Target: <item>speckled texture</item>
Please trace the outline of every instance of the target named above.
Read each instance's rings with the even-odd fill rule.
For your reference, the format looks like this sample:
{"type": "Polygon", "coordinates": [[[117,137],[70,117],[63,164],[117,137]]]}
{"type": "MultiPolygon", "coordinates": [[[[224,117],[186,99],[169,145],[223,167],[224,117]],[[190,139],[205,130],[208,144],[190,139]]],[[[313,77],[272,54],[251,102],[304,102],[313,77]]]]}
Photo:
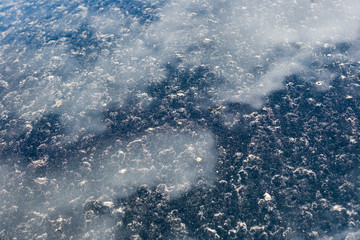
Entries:
{"type": "Polygon", "coordinates": [[[360,235],[359,122],[359,22],[360,5],[357,0],[269,1],[185,1],[181,0],[93,1],[31,1],[11,0],[0,4],[0,239],[358,239],[360,235]]]}

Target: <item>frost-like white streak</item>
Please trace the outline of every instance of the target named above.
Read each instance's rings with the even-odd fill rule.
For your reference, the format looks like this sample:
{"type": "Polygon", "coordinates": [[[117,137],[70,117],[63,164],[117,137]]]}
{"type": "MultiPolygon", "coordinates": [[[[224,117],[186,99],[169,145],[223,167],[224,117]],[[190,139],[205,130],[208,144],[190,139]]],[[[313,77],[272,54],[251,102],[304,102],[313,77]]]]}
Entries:
{"type": "Polygon", "coordinates": [[[165,183],[170,194],[175,197],[186,191],[200,179],[208,183],[212,182],[214,175],[213,170],[216,161],[217,155],[213,147],[213,137],[208,133],[198,133],[194,136],[187,135],[157,134],[152,136],[139,138],[127,144],[126,149],[118,149],[111,157],[108,164],[113,167],[108,169],[113,172],[104,176],[109,185],[115,186],[138,186],[143,184],[154,185],[161,183],[165,183]],[[199,162],[195,159],[200,157],[204,160],[199,162]]]}
{"type": "MultiPolygon", "coordinates": [[[[249,103],[256,107],[261,106],[263,102],[262,98],[267,96],[270,92],[283,88],[282,83],[285,77],[295,73],[307,73],[309,61],[316,50],[320,47],[341,42],[353,41],[358,37],[359,18],[357,13],[360,8],[359,4],[354,0],[324,1],[240,1],[179,1],[173,1],[162,10],[162,19],[151,32],[152,36],[162,42],[165,55],[175,54],[183,60],[183,64],[196,65],[204,64],[219,76],[225,77],[227,84],[220,86],[218,91],[220,99],[249,103]]],[[[328,78],[333,79],[330,72],[328,78]]],[[[323,55],[316,57],[323,59],[323,55]]]]}
{"type": "MultiPolygon", "coordinates": [[[[66,130],[63,136],[53,138],[56,144],[61,145],[65,141],[75,142],[81,134],[100,134],[104,129],[102,114],[113,103],[120,109],[127,104],[126,99],[131,93],[141,97],[145,109],[152,100],[145,89],[149,84],[165,80],[164,64],[174,64],[176,68],[193,69],[203,65],[226,83],[213,85],[214,99],[248,103],[259,108],[263,103],[263,98],[273,91],[281,89],[285,77],[296,73],[322,83],[320,90],[326,90],[334,77],[331,72],[321,69],[315,73],[307,66],[313,57],[319,61],[342,60],[343,56],[314,56],[318,48],[355,40],[358,35],[360,5],[357,0],[313,1],[278,0],[228,1],[224,0],[196,1],[175,0],[168,2],[158,10],[158,20],[143,25],[137,16],[133,16],[116,7],[94,13],[80,1],[62,4],[63,1],[53,1],[41,6],[44,2],[30,2],[14,1],[2,4],[5,30],[1,33],[0,58],[0,119],[9,124],[0,134],[14,134],[17,138],[23,130],[28,133],[33,129],[32,124],[47,114],[59,115],[66,130]],[[52,10],[50,14],[41,11],[47,7],[52,10]],[[25,12],[33,7],[40,12],[25,12]],[[15,125],[16,121],[24,121],[23,126],[15,125]]],[[[108,150],[93,156],[85,152],[81,159],[71,159],[75,162],[81,161],[81,168],[70,169],[66,166],[52,175],[51,173],[38,176],[34,173],[51,162],[46,157],[32,161],[26,168],[16,166],[0,168],[0,177],[2,212],[1,219],[15,219],[6,226],[9,232],[23,232],[32,237],[43,236],[47,230],[52,231],[57,222],[50,222],[53,213],[58,220],[58,207],[68,211],[82,207],[84,202],[98,200],[111,209],[113,198],[130,196],[141,185],[152,187],[163,185],[163,191],[176,198],[199,181],[212,182],[216,154],[212,135],[206,131],[190,134],[176,134],[169,133],[145,134],[127,143],[108,143],[108,150]]],[[[355,45],[348,57],[358,60],[359,56],[355,45]]],[[[107,223],[97,231],[102,231],[112,224],[107,223]]],[[[1,144],[8,144],[1,139],[1,144]]]]}
{"type": "MultiPolygon", "coordinates": [[[[119,8],[110,8],[102,13],[94,13],[84,4],[75,1],[72,11],[67,13],[67,7],[59,5],[53,8],[53,17],[44,21],[43,16],[28,18],[21,17],[22,9],[20,4],[15,4],[6,12],[19,18],[8,30],[2,33],[2,39],[7,39],[13,31],[19,31],[18,37],[31,40],[40,46],[34,47],[23,41],[15,41],[1,46],[1,64],[4,70],[0,79],[1,83],[0,88],[4,89],[1,111],[5,119],[8,112],[17,114],[18,119],[25,121],[33,121],[48,113],[60,114],[70,141],[77,139],[78,135],[89,132],[97,134],[106,129],[101,121],[102,113],[112,102],[120,107],[125,105],[127,96],[134,93],[143,94],[150,83],[163,81],[165,78],[164,65],[172,63],[175,58],[179,60],[176,67],[191,69],[201,65],[206,67],[218,77],[225,79],[225,84],[215,85],[214,99],[248,103],[259,108],[268,94],[283,87],[284,78],[292,74],[300,73],[318,81],[327,80],[320,90],[329,86],[330,82],[335,76],[329,72],[309,73],[308,64],[318,47],[331,46],[339,42],[353,41],[358,35],[359,19],[358,14],[360,7],[356,0],[319,1],[194,1],[174,0],[166,3],[156,14],[159,19],[142,25],[138,17],[124,14],[119,8]],[[55,38],[47,37],[46,32],[54,34],[55,38]],[[64,18],[56,18],[62,14],[69,14],[64,18]],[[86,24],[87,28],[82,29],[82,24],[86,24]],[[24,26],[27,31],[21,31],[24,26]]],[[[316,56],[317,60],[324,61],[329,58],[341,60],[341,56],[316,56]]]]}
{"type": "MultiPolygon", "coordinates": [[[[209,133],[205,131],[174,134],[170,133],[152,132],[141,136],[128,142],[116,143],[112,143],[100,154],[101,158],[94,159],[89,156],[83,158],[83,166],[79,170],[83,177],[78,181],[74,181],[73,176],[74,172],[62,172],[63,179],[69,179],[62,182],[65,189],[71,184],[75,184],[74,195],[81,196],[82,201],[91,196],[97,198],[105,195],[111,198],[118,197],[126,197],[140,186],[145,185],[149,187],[153,187],[159,184],[165,184],[165,193],[171,197],[177,197],[186,191],[191,187],[198,184],[198,180],[203,184],[211,184],[214,178],[214,174],[213,170],[215,165],[217,156],[214,146],[213,136],[209,133]],[[76,194],[82,189],[87,189],[85,194],[76,194]],[[203,158],[201,162],[195,161],[199,157],[203,158]],[[125,193],[121,193],[120,189],[125,190],[125,193]]],[[[62,202],[67,202],[72,199],[67,199],[62,202]]]]}
{"type": "Polygon", "coordinates": [[[351,228],[348,228],[350,229],[344,231],[340,233],[335,234],[330,236],[327,236],[319,238],[320,240],[324,240],[339,239],[354,240],[359,239],[360,235],[360,230],[351,228]]]}
{"type": "Polygon", "coordinates": [[[35,176],[32,172],[39,168],[33,164],[21,169],[4,167],[0,169],[0,200],[3,204],[0,213],[0,217],[8,220],[0,224],[0,229],[7,229],[6,234],[23,232],[24,236],[40,236],[43,232],[52,233],[59,227],[63,227],[64,234],[68,237],[85,237],[89,235],[95,238],[101,238],[102,234],[112,233],[112,227],[116,225],[112,218],[113,214],[121,213],[122,209],[115,209],[116,200],[128,197],[142,186],[153,189],[164,195],[169,200],[176,198],[194,186],[203,186],[207,184],[212,184],[215,175],[213,171],[217,157],[213,137],[210,133],[203,131],[181,133],[177,132],[167,133],[163,131],[151,130],[150,132],[126,142],[109,143],[102,149],[97,151],[95,155],[84,152],[80,166],[61,169],[53,173],[43,173],[35,176]],[[109,215],[99,218],[87,204],[91,205],[92,201],[110,211],[109,215]],[[64,231],[70,224],[83,225],[84,232],[64,231]],[[83,209],[76,214],[76,219],[72,219],[75,209],[83,209]],[[196,157],[202,157],[201,163],[196,161],[196,157]],[[58,220],[59,216],[63,220],[58,220]]]}

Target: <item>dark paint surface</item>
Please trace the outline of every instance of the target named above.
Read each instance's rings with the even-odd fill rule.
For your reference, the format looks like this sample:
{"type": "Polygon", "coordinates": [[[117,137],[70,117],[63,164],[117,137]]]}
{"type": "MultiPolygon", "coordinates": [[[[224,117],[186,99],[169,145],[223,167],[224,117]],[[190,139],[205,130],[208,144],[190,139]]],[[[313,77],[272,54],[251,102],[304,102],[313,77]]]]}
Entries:
{"type": "MultiPolygon", "coordinates": [[[[99,99],[107,104],[103,106],[87,107],[86,98],[97,93],[89,90],[87,83],[112,74],[119,78],[120,72],[112,65],[101,65],[106,70],[90,75],[102,58],[113,59],[120,56],[111,54],[119,48],[115,39],[125,37],[123,43],[130,44],[139,33],[161,21],[160,9],[168,3],[164,1],[118,1],[30,2],[14,1],[8,4],[0,3],[1,31],[7,33],[0,40],[2,56],[9,54],[0,65],[1,80],[7,82],[0,84],[1,109],[0,128],[0,163],[3,169],[0,173],[0,239],[170,239],[313,239],[331,237],[343,239],[351,234],[356,238],[360,222],[359,113],[359,64],[356,60],[358,41],[338,41],[330,47],[319,47],[302,63],[305,70],[288,74],[281,80],[283,87],[261,97],[263,102],[260,108],[254,107],[251,103],[218,98],[213,93],[230,83],[227,78],[213,72],[211,64],[192,65],[174,53],[161,67],[164,78],[160,81],[140,82],[129,86],[125,97],[119,100],[114,96],[123,94],[124,87],[121,83],[104,80],[95,87],[100,93],[103,86],[105,93],[99,99]],[[159,168],[148,177],[134,176],[129,183],[110,184],[112,168],[121,171],[117,163],[126,165],[128,159],[146,158],[147,151],[138,153],[138,149],[148,149],[152,155],[160,157],[150,160],[159,168]],[[214,162],[205,167],[191,163],[183,168],[177,162],[187,150],[186,145],[200,146],[199,151],[212,151],[214,162]],[[63,96],[54,91],[55,98],[36,102],[45,106],[45,110],[27,119],[20,115],[36,110],[23,111],[30,102],[17,101],[24,96],[37,96],[57,88],[63,96]],[[98,34],[111,33],[111,26],[102,32],[94,26],[92,17],[106,15],[108,10],[111,20],[123,23],[116,25],[128,28],[129,34],[119,31],[101,39],[98,34]],[[43,88],[45,76],[60,76],[60,83],[76,84],[79,78],[79,88],[68,90],[59,83],[52,88],[43,88]],[[192,183],[184,190],[167,191],[177,178],[184,175],[192,183]],[[318,73],[323,71],[333,78],[318,87],[315,82],[324,80],[318,73]],[[61,63],[52,63],[52,56],[67,55],[61,63]],[[35,61],[37,51],[44,48],[41,61],[35,61]],[[173,151],[163,159],[159,152],[165,149],[173,151]],[[68,94],[69,98],[57,107],[57,100],[68,94]],[[223,107],[217,111],[209,111],[208,107],[219,106],[219,100],[223,107]],[[81,18],[81,8],[86,8],[87,15],[81,18]],[[156,140],[165,136],[171,142],[156,140]],[[167,163],[169,155],[177,161],[167,163]],[[86,108],[81,118],[76,114],[86,108]],[[23,52],[16,62],[17,52],[23,52]],[[136,139],[142,139],[137,143],[129,144],[136,139]],[[116,7],[120,13],[112,12],[116,7]],[[115,151],[122,148],[124,153],[115,151]]],[[[268,55],[270,63],[251,67],[249,71],[256,78],[261,78],[279,58],[295,56],[301,47],[292,42],[293,46],[275,46],[268,55]]],[[[185,49],[188,53],[200,51],[219,54],[215,46],[198,43],[185,49]]],[[[144,44],[155,52],[165,51],[155,40],[144,44]]],[[[212,13],[217,14],[222,7],[227,6],[226,1],[220,4],[212,3],[212,13]]],[[[198,9],[198,17],[206,18],[208,13],[198,9]]],[[[142,168],[138,164],[129,168],[142,168]]]]}

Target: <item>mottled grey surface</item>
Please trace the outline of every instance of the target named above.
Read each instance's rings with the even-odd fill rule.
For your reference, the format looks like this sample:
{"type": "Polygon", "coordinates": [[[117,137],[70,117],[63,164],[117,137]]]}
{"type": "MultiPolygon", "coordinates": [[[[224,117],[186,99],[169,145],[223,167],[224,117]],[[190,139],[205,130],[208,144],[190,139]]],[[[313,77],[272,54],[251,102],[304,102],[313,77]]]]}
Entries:
{"type": "Polygon", "coordinates": [[[356,239],[360,238],[359,101],[360,80],[359,27],[360,4],[357,0],[311,1],[274,0],[232,1],[139,0],[135,1],[33,1],[11,0],[0,4],[0,239],[356,239]],[[223,107],[217,111],[208,111],[219,106],[223,107]]]}

